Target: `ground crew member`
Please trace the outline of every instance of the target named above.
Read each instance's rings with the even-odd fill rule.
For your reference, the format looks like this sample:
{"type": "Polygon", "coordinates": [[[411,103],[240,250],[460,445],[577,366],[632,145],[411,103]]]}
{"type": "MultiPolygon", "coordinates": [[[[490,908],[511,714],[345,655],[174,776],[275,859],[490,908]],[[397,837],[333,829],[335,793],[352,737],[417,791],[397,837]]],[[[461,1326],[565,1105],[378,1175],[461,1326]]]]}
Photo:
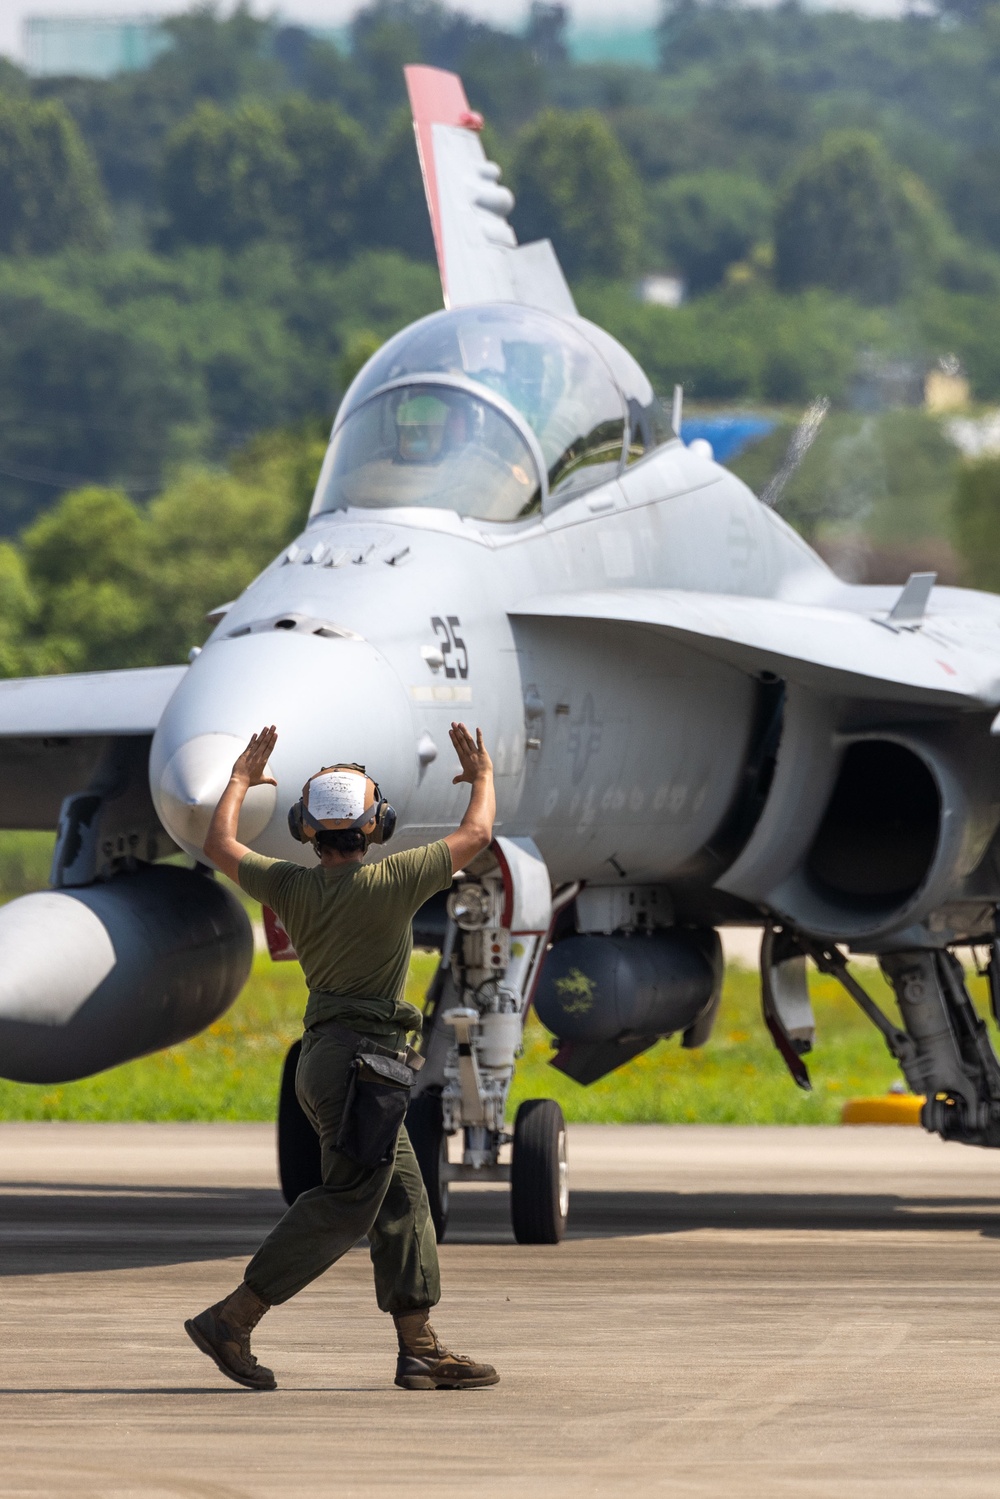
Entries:
{"type": "Polygon", "coordinates": [[[402,999],[412,944],[412,916],[431,895],[451,886],[453,875],[490,844],[495,809],[493,769],[481,735],[454,723],[449,733],[462,767],[454,782],[472,785],[468,809],[457,831],[441,841],[363,864],[370,841],[383,841],[394,814],[362,767],[332,766],[312,777],[290,817],[290,829],[315,845],[320,864],[312,869],[253,853],[236,838],[240,810],[249,787],[275,783],[266,772],[277,737],[274,727],[262,730],[239,757],[211,822],[204,850],[218,868],[279,916],[300,958],[310,990],[296,1084],[297,1097],[321,1139],[322,1185],[301,1195],[257,1250],[237,1290],[184,1324],[190,1336],[229,1378],[252,1389],[274,1389],[277,1380],[250,1352],[250,1334],[270,1306],[284,1302],[325,1271],[364,1235],[369,1237],[378,1305],[394,1318],[399,1348],[395,1384],[408,1389],[476,1387],[498,1383],[496,1370],[445,1349],[429,1324],[429,1310],[440,1300],[439,1262],[426,1192],[406,1131],[390,1117],[387,1156],[372,1167],[345,1153],[343,1130],[354,1112],[345,1102],[359,1051],[398,1060],[380,1065],[397,1068],[410,1031],[420,1029],[421,1013],[402,999]]]}

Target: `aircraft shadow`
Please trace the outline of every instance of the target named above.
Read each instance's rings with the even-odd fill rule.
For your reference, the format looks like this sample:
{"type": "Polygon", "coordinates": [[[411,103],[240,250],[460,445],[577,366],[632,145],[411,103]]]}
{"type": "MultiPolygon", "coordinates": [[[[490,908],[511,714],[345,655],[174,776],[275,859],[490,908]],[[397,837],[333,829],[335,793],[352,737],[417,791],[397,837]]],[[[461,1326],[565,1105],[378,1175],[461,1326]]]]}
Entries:
{"type": "MultiPolygon", "coordinates": [[[[728,1231],[766,1230],[971,1231],[1000,1238],[1000,1197],[928,1197],[887,1194],[728,1192],[614,1191],[576,1190],[572,1192],[567,1240],[582,1240],[671,1234],[701,1229],[728,1231]]],[[[511,1238],[505,1194],[469,1193],[454,1198],[446,1242],[471,1244],[511,1238]]]]}
{"type": "MultiPolygon", "coordinates": [[[[277,1189],[83,1185],[54,1186],[50,1183],[20,1184],[17,1190],[0,1191],[0,1277],[147,1267],[251,1255],[285,1207],[277,1189]]],[[[624,1191],[574,1190],[567,1238],[572,1241],[670,1234],[695,1230],[956,1231],[1000,1238],[1000,1198],[964,1196],[934,1197],[900,1194],[624,1191]]],[[[512,1243],[506,1192],[485,1190],[454,1193],[447,1242],[451,1245],[492,1245],[512,1243]]]]}

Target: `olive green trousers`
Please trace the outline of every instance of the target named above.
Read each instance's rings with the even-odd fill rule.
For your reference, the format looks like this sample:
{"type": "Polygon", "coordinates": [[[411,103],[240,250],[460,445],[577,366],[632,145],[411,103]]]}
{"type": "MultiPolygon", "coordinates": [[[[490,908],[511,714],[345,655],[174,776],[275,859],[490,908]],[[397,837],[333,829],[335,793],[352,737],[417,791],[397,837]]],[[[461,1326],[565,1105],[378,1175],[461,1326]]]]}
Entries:
{"type": "Polygon", "coordinates": [[[436,1239],[422,1176],[404,1127],[399,1133],[392,1163],[371,1169],[360,1166],[335,1149],[355,1049],[314,1029],[305,1033],[296,1075],[296,1092],[301,1105],[320,1137],[323,1184],[299,1196],[260,1247],[246,1269],[245,1280],[252,1291],[271,1304],[285,1302],[331,1266],[364,1236],[368,1236],[378,1305],[386,1313],[401,1313],[435,1305],[441,1297],[436,1239]]]}

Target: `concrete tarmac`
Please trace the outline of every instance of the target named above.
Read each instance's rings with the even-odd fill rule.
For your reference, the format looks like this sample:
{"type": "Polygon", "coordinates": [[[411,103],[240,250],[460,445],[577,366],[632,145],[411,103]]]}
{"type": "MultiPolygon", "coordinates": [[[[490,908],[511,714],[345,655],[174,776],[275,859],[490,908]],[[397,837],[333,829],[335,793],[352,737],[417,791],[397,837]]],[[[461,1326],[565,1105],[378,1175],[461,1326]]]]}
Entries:
{"type": "Polygon", "coordinates": [[[943,1144],[909,1128],[572,1127],[570,1137],[573,1194],[570,1237],[559,1247],[520,1248],[511,1241],[504,1188],[459,1189],[442,1255],[446,1295],[434,1324],[451,1345],[495,1361],[503,1377],[498,1388],[461,1394],[394,1390],[392,1326],[375,1308],[364,1247],[260,1325],[254,1348],[278,1373],[279,1391],[253,1394],[223,1380],[182,1334],[182,1320],[236,1285],[247,1256],[279,1213],[271,1129],[262,1125],[0,1125],[0,1262],[4,1300],[0,1372],[0,1495],[120,1499],[284,1499],[480,1494],[490,1499],[573,1499],[586,1495],[757,1496],[996,1496],[1000,1490],[1000,1155],[943,1144]]]}

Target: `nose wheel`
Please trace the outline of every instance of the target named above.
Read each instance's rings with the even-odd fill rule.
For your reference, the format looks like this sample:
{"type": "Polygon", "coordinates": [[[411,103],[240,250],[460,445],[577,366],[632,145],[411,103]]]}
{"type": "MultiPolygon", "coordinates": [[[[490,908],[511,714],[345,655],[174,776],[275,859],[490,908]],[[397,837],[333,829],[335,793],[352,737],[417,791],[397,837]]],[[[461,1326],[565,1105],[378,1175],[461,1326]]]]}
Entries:
{"type": "Polygon", "coordinates": [[[299,1104],[295,1091],[295,1076],[302,1043],[297,1040],[289,1049],[284,1063],[279,1094],[277,1137],[279,1176],[282,1193],[287,1204],[291,1205],[302,1193],[320,1185],[322,1180],[320,1143],[316,1132],[299,1104]]]}
{"type": "Polygon", "coordinates": [[[446,1167],[448,1163],[447,1139],[443,1127],[441,1099],[439,1095],[426,1093],[414,1098],[407,1109],[406,1129],[423,1178],[436,1235],[437,1242],[443,1242],[447,1228],[449,1208],[449,1186],[446,1167]]]}
{"type": "Polygon", "coordinates": [[[556,1244],[564,1235],[569,1209],[569,1192],[565,1121],[560,1106],[552,1099],[528,1100],[520,1106],[515,1119],[511,1166],[511,1219],[515,1239],[522,1244],[556,1244]]]}

